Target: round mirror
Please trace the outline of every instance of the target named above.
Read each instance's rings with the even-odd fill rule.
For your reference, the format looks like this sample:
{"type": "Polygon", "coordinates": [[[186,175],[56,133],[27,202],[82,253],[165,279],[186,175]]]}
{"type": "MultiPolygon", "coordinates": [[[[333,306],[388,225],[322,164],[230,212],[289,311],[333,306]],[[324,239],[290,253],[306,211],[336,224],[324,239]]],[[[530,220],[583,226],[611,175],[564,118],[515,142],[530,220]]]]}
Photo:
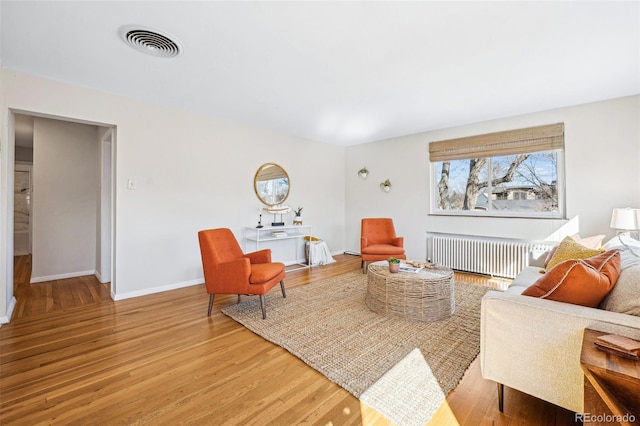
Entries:
{"type": "Polygon", "coordinates": [[[266,163],[259,168],[254,178],[254,189],[257,196],[265,205],[272,206],[282,204],[287,198],[289,194],[290,183],[288,174],[282,167],[274,163],[266,163]]]}

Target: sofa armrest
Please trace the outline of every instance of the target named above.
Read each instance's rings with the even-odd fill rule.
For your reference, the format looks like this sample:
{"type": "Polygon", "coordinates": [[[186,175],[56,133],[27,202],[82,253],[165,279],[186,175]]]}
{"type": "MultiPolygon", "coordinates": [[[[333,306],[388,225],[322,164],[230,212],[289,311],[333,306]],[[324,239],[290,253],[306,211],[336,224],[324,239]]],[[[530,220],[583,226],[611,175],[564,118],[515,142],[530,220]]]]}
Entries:
{"type": "Polygon", "coordinates": [[[583,412],[583,375],[580,364],[583,330],[587,328],[623,335],[640,340],[640,317],[514,294],[491,291],[483,297],[481,312],[481,369],[483,377],[497,382],[576,412],[583,412]]]}

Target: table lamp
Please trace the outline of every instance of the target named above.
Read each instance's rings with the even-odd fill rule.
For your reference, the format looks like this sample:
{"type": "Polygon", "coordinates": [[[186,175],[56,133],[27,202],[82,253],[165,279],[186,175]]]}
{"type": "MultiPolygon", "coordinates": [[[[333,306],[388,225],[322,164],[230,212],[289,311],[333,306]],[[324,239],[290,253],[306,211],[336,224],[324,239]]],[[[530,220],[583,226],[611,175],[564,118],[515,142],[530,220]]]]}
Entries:
{"type": "Polygon", "coordinates": [[[629,233],[640,230],[640,209],[633,209],[628,207],[626,208],[617,208],[613,210],[610,227],[616,229],[618,234],[623,233],[629,233]]]}

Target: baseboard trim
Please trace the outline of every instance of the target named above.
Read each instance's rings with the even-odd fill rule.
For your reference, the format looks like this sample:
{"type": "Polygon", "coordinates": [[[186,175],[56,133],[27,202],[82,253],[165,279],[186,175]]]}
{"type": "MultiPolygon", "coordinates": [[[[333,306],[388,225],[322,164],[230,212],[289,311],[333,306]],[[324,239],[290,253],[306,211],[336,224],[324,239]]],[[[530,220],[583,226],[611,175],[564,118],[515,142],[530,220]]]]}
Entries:
{"type": "Polygon", "coordinates": [[[117,301],[132,298],[173,290],[182,288],[201,284],[204,282],[204,278],[199,278],[197,279],[156,287],[129,292],[124,293],[116,294],[112,292],[111,295],[112,300],[117,301]]]}
{"type": "Polygon", "coordinates": [[[103,284],[110,283],[110,280],[104,280],[101,274],[97,270],[93,272],[95,273],[94,274],[100,283],[103,284]]]}
{"type": "Polygon", "coordinates": [[[12,297],[7,308],[7,313],[5,316],[1,316],[0,319],[0,325],[9,323],[11,318],[17,302],[15,297],[12,297]]]}
{"type": "Polygon", "coordinates": [[[94,270],[90,270],[86,271],[81,271],[69,273],[59,274],[47,276],[39,277],[31,277],[30,284],[56,280],[79,277],[84,276],[91,275],[95,275],[96,271],[94,270]]]}

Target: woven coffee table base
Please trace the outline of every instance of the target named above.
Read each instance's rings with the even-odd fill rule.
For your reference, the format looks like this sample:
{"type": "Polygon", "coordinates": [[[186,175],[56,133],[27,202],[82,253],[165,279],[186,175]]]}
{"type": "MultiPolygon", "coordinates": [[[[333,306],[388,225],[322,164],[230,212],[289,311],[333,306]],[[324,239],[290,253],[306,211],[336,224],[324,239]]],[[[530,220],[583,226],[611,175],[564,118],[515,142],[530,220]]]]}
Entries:
{"type": "Polygon", "coordinates": [[[419,321],[434,321],[451,316],[455,312],[454,281],[452,269],[442,267],[426,268],[416,273],[390,273],[386,262],[377,262],[369,265],[367,273],[368,279],[366,298],[365,303],[372,311],[382,315],[393,316],[419,321]]]}

